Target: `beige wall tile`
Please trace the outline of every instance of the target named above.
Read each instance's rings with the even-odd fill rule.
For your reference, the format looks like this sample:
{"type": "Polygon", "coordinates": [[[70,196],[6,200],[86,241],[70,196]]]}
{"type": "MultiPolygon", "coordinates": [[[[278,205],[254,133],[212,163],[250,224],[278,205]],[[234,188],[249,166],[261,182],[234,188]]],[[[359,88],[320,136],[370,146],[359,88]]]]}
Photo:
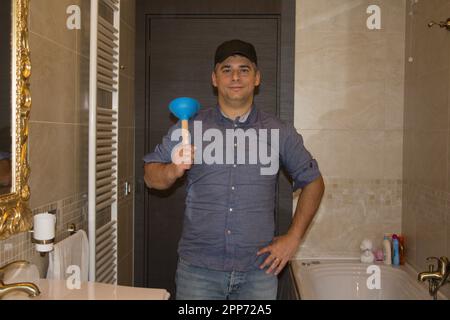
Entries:
{"type": "Polygon", "coordinates": [[[77,193],[88,193],[88,179],[89,163],[88,159],[89,155],[89,125],[74,125],[75,135],[74,139],[75,161],[75,189],[77,193]]]}
{"type": "Polygon", "coordinates": [[[412,3],[408,4],[408,8],[412,9],[414,15],[414,19],[417,23],[417,25],[423,27],[426,31],[427,25],[430,20],[429,19],[443,20],[446,16],[446,12],[443,11],[448,4],[447,0],[432,0],[430,1],[415,1],[412,3]]]}
{"type": "MultiPolygon", "coordinates": [[[[447,96],[448,114],[448,120],[449,136],[447,137],[448,141],[447,148],[447,155],[448,159],[446,160],[448,161],[447,168],[447,182],[448,180],[447,192],[450,192],[450,69],[449,67],[448,74],[448,80],[449,78],[448,84],[448,88],[447,92],[448,92],[447,96]]],[[[450,219],[449,221],[449,226],[450,224],[450,219]]],[[[449,59],[450,61],[450,56],[449,59]]]]}
{"type": "Polygon", "coordinates": [[[444,294],[447,298],[448,297],[450,296],[450,288],[447,284],[446,286],[441,287],[440,292],[444,294]]]}
{"type": "Polygon", "coordinates": [[[125,67],[120,73],[131,78],[134,78],[135,71],[134,64],[135,33],[133,29],[132,29],[127,25],[125,24],[120,27],[120,65],[125,67]]]}
{"type": "Polygon", "coordinates": [[[90,52],[90,0],[77,0],[79,6],[81,11],[81,30],[76,30],[76,50],[78,54],[82,55],[86,58],[89,58],[90,52]]]}
{"type": "Polygon", "coordinates": [[[439,132],[432,132],[418,131],[412,133],[410,150],[413,152],[405,155],[405,161],[410,162],[411,169],[410,171],[413,176],[408,176],[408,181],[433,188],[437,190],[447,190],[448,185],[447,176],[447,134],[445,131],[439,132]]]}
{"type": "Polygon", "coordinates": [[[122,260],[128,253],[130,249],[127,242],[127,233],[129,232],[128,217],[128,204],[125,202],[121,202],[118,207],[118,261],[122,260]]]}
{"type": "MultiPolygon", "coordinates": [[[[448,163],[447,168],[447,192],[450,192],[450,159],[447,159],[448,163]]],[[[450,68],[449,67],[449,72],[448,93],[447,97],[448,110],[450,110],[450,68]]],[[[449,143],[447,146],[448,149],[446,150],[450,151],[450,135],[449,137],[449,143]]],[[[449,132],[450,130],[450,111],[449,112],[449,132]]],[[[447,156],[450,157],[450,155],[447,156]]],[[[449,222],[450,224],[450,219],[449,222]]],[[[450,132],[448,133],[450,134],[450,132]]]]}
{"type": "MultiPolygon", "coordinates": [[[[356,257],[360,256],[359,244],[365,238],[372,240],[374,247],[380,247],[384,233],[401,233],[401,183],[397,180],[370,180],[337,178],[329,179],[325,178],[325,183],[327,187],[320,207],[296,255],[298,257],[332,257],[337,256],[356,257]]],[[[294,198],[294,209],[298,199],[294,198]]]]}
{"type": "Polygon", "coordinates": [[[404,34],[372,34],[344,33],[340,34],[328,33],[300,32],[297,36],[296,88],[295,95],[296,107],[295,122],[296,128],[317,129],[385,129],[402,129],[403,116],[404,34]]]}
{"type": "Polygon", "coordinates": [[[76,74],[75,113],[75,123],[82,125],[89,125],[89,84],[90,86],[89,70],[90,66],[89,59],[85,57],[80,55],[76,55],[76,74]]]}
{"type": "Polygon", "coordinates": [[[31,85],[33,105],[30,115],[31,120],[36,121],[43,121],[75,123],[75,116],[76,64],[76,54],[64,48],[35,34],[30,34],[30,45],[32,56],[33,74],[31,78],[31,85]]]}
{"type": "Polygon", "coordinates": [[[131,96],[135,93],[131,93],[130,90],[129,78],[123,75],[120,75],[119,92],[119,127],[130,127],[132,126],[130,110],[131,108],[131,96]]]}
{"type": "Polygon", "coordinates": [[[379,3],[382,10],[382,31],[390,33],[396,33],[400,34],[404,36],[405,32],[406,22],[406,18],[405,13],[409,0],[400,0],[396,1],[386,0],[381,0],[379,1],[369,1],[370,4],[375,4],[379,3]]]}
{"type": "Polygon", "coordinates": [[[408,201],[403,201],[403,209],[404,207],[402,218],[402,232],[405,237],[405,241],[406,255],[408,261],[415,264],[416,260],[416,245],[417,247],[416,238],[416,224],[415,219],[416,215],[414,212],[414,208],[408,202],[411,198],[404,198],[408,201]]]}
{"type": "Polygon", "coordinates": [[[129,180],[130,177],[134,176],[134,139],[135,129],[131,127],[119,127],[119,161],[118,170],[119,170],[118,174],[119,180],[129,180]]]}
{"type": "Polygon", "coordinates": [[[68,16],[66,12],[67,9],[70,5],[79,3],[70,0],[34,0],[30,2],[30,31],[52,40],[74,51],[76,47],[76,31],[68,29],[66,24],[68,16]]]}
{"type": "MultiPolygon", "coordinates": [[[[449,134],[447,137],[447,143],[448,141],[447,148],[447,189],[444,191],[450,192],[450,131],[449,134]]],[[[449,223],[450,225],[450,221],[449,219],[449,223]]]]}
{"type": "Polygon", "coordinates": [[[127,255],[119,262],[118,267],[118,285],[127,286],[132,286],[133,284],[133,270],[132,257],[131,255],[127,255]]]}
{"type": "Polygon", "coordinates": [[[382,153],[383,159],[383,167],[382,165],[383,178],[390,179],[402,179],[403,175],[403,131],[398,130],[396,131],[385,131],[384,136],[384,149],[382,153]]]}
{"type": "Polygon", "coordinates": [[[135,28],[134,24],[135,20],[135,0],[122,0],[121,3],[121,17],[128,26],[134,29],[135,28]]]}
{"type": "Polygon", "coordinates": [[[297,3],[298,16],[297,21],[297,29],[306,31],[337,32],[371,32],[367,27],[366,22],[370,15],[366,12],[369,5],[376,5],[380,6],[382,23],[381,24],[381,30],[374,32],[394,32],[403,33],[405,27],[404,20],[405,0],[392,1],[386,0],[375,0],[371,1],[365,0],[350,0],[346,1],[338,0],[298,0],[297,3]]]}
{"type": "Polygon", "coordinates": [[[131,127],[135,128],[135,81],[134,79],[130,79],[129,84],[129,95],[130,93],[129,100],[129,111],[128,109],[129,115],[129,120],[131,124],[131,127]]]}
{"type": "Polygon", "coordinates": [[[128,168],[128,153],[127,155],[128,147],[128,139],[129,131],[127,128],[119,127],[119,139],[118,144],[119,148],[118,153],[119,151],[118,175],[118,179],[121,180],[125,179],[130,175],[126,174],[128,173],[127,166],[128,168]]]}
{"type": "Polygon", "coordinates": [[[295,94],[296,107],[295,112],[295,127],[300,129],[349,129],[362,130],[366,129],[381,130],[384,128],[385,115],[384,92],[386,87],[382,81],[375,81],[352,85],[342,88],[331,89],[318,87],[314,85],[305,85],[297,83],[295,94]]]}
{"type": "Polygon", "coordinates": [[[129,36],[127,45],[130,51],[129,55],[128,68],[128,74],[130,78],[134,79],[135,77],[136,70],[135,65],[135,49],[136,43],[135,45],[136,39],[136,34],[134,30],[130,29],[131,34],[129,36]]]}
{"type": "Polygon", "coordinates": [[[118,219],[119,219],[118,226],[118,258],[119,264],[118,268],[119,274],[119,283],[123,284],[128,283],[130,286],[132,282],[133,250],[133,236],[134,232],[133,223],[133,207],[132,198],[119,204],[118,219]]]}
{"type": "Polygon", "coordinates": [[[349,150],[350,160],[348,164],[350,172],[348,177],[364,179],[375,179],[383,176],[383,155],[385,151],[383,143],[385,140],[385,133],[382,131],[361,131],[350,138],[348,142],[349,144],[349,150]]]}
{"type": "Polygon", "coordinates": [[[417,225],[416,236],[416,264],[423,270],[428,270],[428,265],[426,258],[430,256],[435,256],[440,257],[446,253],[447,245],[447,232],[446,217],[447,213],[443,209],[433,210],[427,210],[430,208],[423,208],[420,204],[416,213],[416,219],[417,225]]]}
{"type": "Polygon", "coordinates": [[[417,102],[413,97],[414,93],[413,91],[414,83],[414,79],[406,79],[405,82],[405,89],[404,102],[405,100],[404,109],[404,124],[403,122],[405,132],[412,130],[414,128],[415,122],[414,114],[413,110],[417,109],[417,107],[413,106],[413,104],[417,104],[417,102]]]}
{"type": "Polygon", "coordinates": [[[385,123],[384,126],[386,130],[402,130],[404,127],[404,105],[405,101],[404,97],[405,95],[404,86],[403,82],[399,83],[395,83],[392,81],[387,80],[385,84],[384,96],[383,94],[385,113],[384,111],[385,119],[384,118],[385,123]]]}
{"type": "Polygon", "coordinates": [[[305,145],[312,154],[317,159],[323,175],[328,177],[339,178],[376,179],[383,177],[383,155],[385,151],[384,143],[385,135],[384,131],[362,131],[338,130],[301,130],[300,132],[304,138],[305,145]]]}
{"type": "MultiPolygon", "coordinates": [[[[450,260],[450,210],[447,210],[446,217],[446,228],[447,226],[446,235],[447,240],[446,247],[446,254],[445,254],[450,260]]],[[[448,207],[448,202],[450,201],[450,197],[448,195],[447,198],[447,209],[448,207]]]]}
{"type": "Polygon", "coordinates": [[[61,199],[65,198],[75,193],[75,181],[77,174],[75,170],[75,156],[74,143],[75,139],[74,135],[75,131],[73,125],[46,123],[38,123],[32,122],[30,125],[30,146],[29,155],[31,171],[30,180],[30,188],[31,192],[30,205],[33,208],[61,199]]]}
{"type": "Polygon", "coordinates": [[[301,85],[313,85],[328,88],[345,88],[352,85],[376,81],[384,81],[385,77],[386,63],[388,56],[388,52],[387,48],[388,40],[384,34],[378,33],[335,33],[327,32],[323,33],[313,32],[299,32],[296,36],[296,82],[301,85]]]}
{"type": "MultiPolygon", "coordinates": [[[[438,72],[449,67],[448,54],[450,47],[447,34],[443,32],[441,28],[437,27],[430,29],[426,25],[418,25],[418,22],[413,24],[415,28],[412,39],[408,39],[412,48],[410,55],[414,58],[414,62],[411,65],[412,69],[411,74],[415,76],[427,75],[429,74],[438,72]]],[[[427,19],[427,23],[434,19],[432,15],[427,19]]]]}
{"type": "Polygon", "coordinates": [[[129,178],[135,175],[134,173],[135,159],[135,137],[134,139],[135,129],[133,128],[128,128],[128,140],[126,153],[128,157],[127,162],[127,177],[129,178]]]}
{"type": "Polygon", "coordinates": [[[347,177],[349,173],[350,151],[349,146],[346,142],[350,135],[349,131],[341,130],[342,131],[334,130],[300,130],[299,132],[303,137],[305,146],[310,152],[314,158],[318,161],[319,167],[323,176],[337,178],[343,178],[347,177]],[[329,154],[333,154],[333,157],[329,157],[329,154]]]}
{"type": "Polygon", "coordinates": [[[385,75],[385,79],[387,83],[396,85],[400,85],[404,83],[405,71],[405,33],[386,33],[386,34],[381,35],[385,37],[385,47],[383,48],[385,57],[384,62],[385,75]]]}
{"type": "Polygon", "coordinates": [[[407,83],[408,88],[407,93],[406,107],[407,113],[406,124],[408,129],[433,131],[440,130],[448,130],[448,107],[447,103],[448,97],[448,69],[436,73],[430,74],[415,78],[407,83]]]}
{"type": "Polygon", "coordinates": [[[414,137],[411,131],[404,130],[403,143],[403,179],[404,183],[411,184],[415,180],[410,178],[414,178],[414,172],[413,165],[412,161],[408,161],[404,160],[408,157],[408,154],[412,154],[412,141],[414,137]]]}

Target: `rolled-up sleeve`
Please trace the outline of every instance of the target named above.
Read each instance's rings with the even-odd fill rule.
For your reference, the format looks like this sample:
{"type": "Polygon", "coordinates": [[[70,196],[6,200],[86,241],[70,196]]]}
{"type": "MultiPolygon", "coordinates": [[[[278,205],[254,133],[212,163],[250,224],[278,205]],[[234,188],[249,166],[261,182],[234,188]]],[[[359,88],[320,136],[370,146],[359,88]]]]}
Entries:
{"type": "Polygon", "coordinates": [[[302,137],[292,125],[287,125],[281,130],[285,131],[280,134],[281,141],[280,146],[280,153],[282,164],[288,172],[293,180],[293,191],[304,187],[321,176],[317,161],[312,156],[309,151],[305,148],[302,137]]]}
{"type": "Polygon", "coordinates": [[[168,133],[163,137],[162,142],[155,147],[154,151],[145,155],[143,159],[144,163],[170,163],[172,162],[171,158],[171,154],[173,149],[181,140],[177,141],[172,141],[171,136],[174,130],[181,128],[181,121],[179,121],[170,128],[168,133]]]}

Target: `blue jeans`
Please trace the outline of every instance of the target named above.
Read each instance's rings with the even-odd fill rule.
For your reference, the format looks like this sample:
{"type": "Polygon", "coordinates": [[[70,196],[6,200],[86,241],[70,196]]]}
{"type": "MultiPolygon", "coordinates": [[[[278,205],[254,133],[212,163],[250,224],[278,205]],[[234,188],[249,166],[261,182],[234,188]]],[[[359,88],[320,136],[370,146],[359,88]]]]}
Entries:
{"type": "Polygon", "coordinates": [[[277,295],[278,278],[273,274],[266,274],[264,270],[254,270],[246,272],[228,271],[218,271],[195,266],[179,258],[176,274],[176,300],[275,300],[277,295]]]}

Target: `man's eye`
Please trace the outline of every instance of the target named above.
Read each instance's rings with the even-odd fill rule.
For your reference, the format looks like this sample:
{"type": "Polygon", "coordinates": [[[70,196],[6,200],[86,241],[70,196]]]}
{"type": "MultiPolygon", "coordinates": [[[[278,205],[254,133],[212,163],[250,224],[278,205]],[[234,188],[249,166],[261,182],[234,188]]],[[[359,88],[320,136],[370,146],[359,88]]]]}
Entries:
{"type": "Polygon", "coordinates": [[[244,73],[248,73],[249,71],[249,69],[241,69],[241,72],[244,73]]]}
{"type": "Polygon", "coordinates": [[[224,73],[228,73],[232,70],[228,69],[223,69],[222,72],[224,73]]]}

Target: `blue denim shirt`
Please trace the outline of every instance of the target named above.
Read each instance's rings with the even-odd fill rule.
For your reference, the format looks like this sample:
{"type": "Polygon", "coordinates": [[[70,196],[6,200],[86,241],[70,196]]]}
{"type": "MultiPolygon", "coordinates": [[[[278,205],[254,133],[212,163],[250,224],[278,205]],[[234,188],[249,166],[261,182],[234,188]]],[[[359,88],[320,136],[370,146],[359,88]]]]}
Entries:
{"type": "MultiPolygon", "coordinates": [[[[212,128],[218,129],[222,133],[225,141],[226,130],[253,129],[257,132],[261,129],[269,129],[267,137],[258,134],[258,144],[264,143],[266,148],[273,151],[274,141],[269,130],[278,129],[279,139],[277,161],[287,170],[293,181],[293,191],[310,183],[321,176],[317,163],[303,145],[303,139],[293,126],[283,122],[271,114],[262,111],[253,106],[247,118],[241,123],[238,118],[234,121],[224,116],[217,105],[215,108],[203,109],[189,122],[189,130],[192,136],[191,142],[197,147],[194,164],[187,173],[187,194],[182,236],[179,243],[178,253],[181,258],[193,265],[223,271],[247,271],[257,269],[268,254],[257,257],[257,251],[271,242],[275,232],[274,214],[276,199],[276,187],[279,170],[270,175],[261,174],[261,168],[268,167],[267,163],[252,163],[248,160],[249,154],[256,151],[248,142],[245,147],[247,161],[237,161],[236,144],[223,142],[223,153],[234,153],[234,163],[196,163],[201,155],[200,150],[206,153],[206,148],[212,139],[204,139],[203,133],[212,128]],[[202,124],[202,134],[194,127],[194,122],[202,124]]],[[[144,158],[145,163],[170,163],[172,150],[180,140],[171,141],[171,134],[182,126],[179,121],[169,131],[152,153],[147,154],[144,158]]]]}

